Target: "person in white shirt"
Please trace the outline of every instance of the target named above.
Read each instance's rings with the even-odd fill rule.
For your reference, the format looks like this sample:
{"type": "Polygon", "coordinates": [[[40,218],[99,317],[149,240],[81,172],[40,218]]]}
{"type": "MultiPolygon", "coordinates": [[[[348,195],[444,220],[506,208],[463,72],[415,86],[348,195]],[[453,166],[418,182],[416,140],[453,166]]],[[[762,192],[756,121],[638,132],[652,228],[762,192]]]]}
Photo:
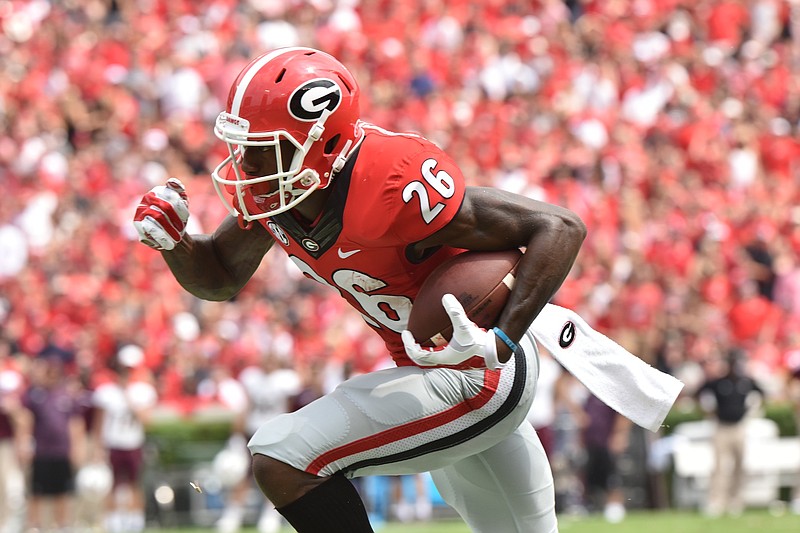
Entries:
{"type": "Polygon", "coordinates": [[[527,417],[528,421],[536,430],[548,458],[552,461],[554,450],[553,424],[555,423],[557,412],[557,386],[564,373],[563,369],[546,350],[541,350],[539,360],[540,366],[537,384],[537,393],[527,417]]]}
{"type": "Polygon", "coordinates": [[[109,495],[107,503],[106,528],[110,533],[143,531],[145,524],[145,504],[141,478],[143,463],[143,449],[145,442],[145,429],[150,413],[158,401],[157,391],[147,378],[147,374],[140,370],[145,355],[140,347],[130,344],[122,347],[117,354],[117,378],[97,386],[93,395],[93,403],[98,410],[99,422],[95,425],[99,433],[96,449],[107,451],[107,459],[113,473],[113,488],[109,495]]]}
{"type": "MultiPolygon", "coordinates": [[[[246,443],[262,424],[275,417],[291,411],[292,401],[296,395],[300,393],[303,384],[299,373],[287,365],[285,360],[270,349],[262,354],[258,364],[244,368],[237,378],[244,388],[247,398],[247,408],[228,445],[246,452],[246,443]]],[[[243,507],[248,493],[254,486],[251,475],[246,475],[231,491],[226,510],[216,524],[218,533],[236,533],[240,529],[244,511],[243,507]]],[[[266,500],[256,527],[259,533],[276,533],[280,528],[282,519],[272,503],[266,500]]]]}
{"type": "Polygon", "coordinates": [[[25,441],[24,436],[32,431],[28,428],[32,422],[30,413],[22,407],[21,399],[26,387],[25,378],[14,357],[14,346],[10,340],[0,337],[0,531],[11,531],[21,522],[25,501],[25,464],[32,454],[32,443],[25,441]]]}

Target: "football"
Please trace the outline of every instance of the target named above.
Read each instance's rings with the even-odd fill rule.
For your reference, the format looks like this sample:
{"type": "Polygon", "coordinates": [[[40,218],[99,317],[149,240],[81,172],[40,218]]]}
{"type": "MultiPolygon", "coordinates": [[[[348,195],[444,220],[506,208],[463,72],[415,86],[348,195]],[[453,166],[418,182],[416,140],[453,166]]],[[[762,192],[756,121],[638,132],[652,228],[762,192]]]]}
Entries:
{"type": "Polygon", "coordinates": [[[452,324],[440,301],[444,294],[451,293],[459,300],[471,320],[481,327],[488,329],[494,326],[506,303],[515,279],[514,275],[522,252],[516,249],[502,251],[484,252],[468,251],[452,257],[433,270],[423,283],[412,305],[407,328],[422,346],[436,346],[448,343],[452,335],[452,324]]]}

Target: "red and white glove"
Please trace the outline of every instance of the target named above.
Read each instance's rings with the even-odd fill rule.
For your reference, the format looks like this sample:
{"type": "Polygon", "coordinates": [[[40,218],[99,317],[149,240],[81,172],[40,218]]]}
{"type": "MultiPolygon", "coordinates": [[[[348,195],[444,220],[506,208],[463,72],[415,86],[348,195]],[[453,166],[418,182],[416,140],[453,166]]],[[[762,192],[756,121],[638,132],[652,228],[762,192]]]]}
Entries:
{"type": "Polygon", "coordinates": [[[404,330],[401,335],[406,353],[418,366],[458,366],[477,356],[484,359],[486,368],[495,369],[505,366],[498,359],[495,334],[492,330],[486,330],[478,326],[469,319],[463,307],[453,294],[445,294],[442,298],[442,303],[453,324],[453,334],[449,344],[433,348],[422,347],[416,341],[410,331],[404,330]]]}
{"type": "Polygon", "coordinates": [[[183,237],[189,216],[188,199],[184,186],[178,178],[169,178],[165,185],[156,186],[144,195],[136,210],[134,218],[134,225],[138,233],[140,242],[157,250],[172,250],[183,237]]]}

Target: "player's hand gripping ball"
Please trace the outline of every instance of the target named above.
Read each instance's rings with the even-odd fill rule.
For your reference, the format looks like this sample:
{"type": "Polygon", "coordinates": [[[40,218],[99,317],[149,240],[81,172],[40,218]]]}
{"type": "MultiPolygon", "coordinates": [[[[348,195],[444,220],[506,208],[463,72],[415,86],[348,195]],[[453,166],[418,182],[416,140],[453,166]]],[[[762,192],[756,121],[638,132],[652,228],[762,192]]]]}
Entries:
{"type": "Polygon", "coordinates": [[[448,259],[431,272],[416,295],[409,318],[406,332],[401,334],[407,355],[420,366],[448,365],[497,367],[501,366],[497,359],[495,338],[491,328],[495,325],[506,303],[515,279],[516,268],[522,254],[518,249],[489,252],[465,252],[448,259]]]}
{"type": "Polygon", "coordinates": [[[453,294],[445,294],[442,298],[442,304],[452,323],[453,329],[452,337],[447,345],[431,348],[423,347],[418,344],[409,330],[404,330],[401,335],[407,355],[419,366],[458,366],[464,364],[474,366],[469,359],[478,358],[483,360],[487,368],[496,369],[503,366],[498,359],[494,331],[481,328],[469,319],[462,305],[453,294]]]}
{"type": "Polygon", "coordinates": [[[157,250],[173,250],[184,236],[189,215],[188,198],[182,182],[176,178],[170,178],[165,185],[156,186],[144,195],[136,210],[134,217],[134,225],[137,231],[140,242],[157,250]]]}

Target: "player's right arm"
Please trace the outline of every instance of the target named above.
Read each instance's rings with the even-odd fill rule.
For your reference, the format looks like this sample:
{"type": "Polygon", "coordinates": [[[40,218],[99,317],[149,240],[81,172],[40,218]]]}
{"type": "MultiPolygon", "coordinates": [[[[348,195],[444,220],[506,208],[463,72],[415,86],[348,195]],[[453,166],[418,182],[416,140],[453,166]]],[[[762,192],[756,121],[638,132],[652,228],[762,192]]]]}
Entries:
{"type": "Polygon", "coordinates": [[[172,179],[164,186],[156,187],[145,195],[137,209],[134,221],[141,242],[161,252],[163,257],[176,279],[185,290],[197,297],[205,300],[220,301],[229,299],[238,293],[252,276],[274,241],[261,224],[254,224],[248,229],[241,228],[235,217],[228,215],[212,234],[185,234],[185,228],[188,217],[188,201],[182,185],[179,181],[172,179]]]}
{"type": "Polygon", "coordinates": [[[261,224],[256,223],[249,229],[242,229],[234,216],[227,216],[213,234],[186,235],[172,251],[162,251],[162,255],[176,279],[184,289],[201,299],[216,301],[228,300],[241,290],[257,269],[263,257],[271,247],[274,241],[261,224]]]}

